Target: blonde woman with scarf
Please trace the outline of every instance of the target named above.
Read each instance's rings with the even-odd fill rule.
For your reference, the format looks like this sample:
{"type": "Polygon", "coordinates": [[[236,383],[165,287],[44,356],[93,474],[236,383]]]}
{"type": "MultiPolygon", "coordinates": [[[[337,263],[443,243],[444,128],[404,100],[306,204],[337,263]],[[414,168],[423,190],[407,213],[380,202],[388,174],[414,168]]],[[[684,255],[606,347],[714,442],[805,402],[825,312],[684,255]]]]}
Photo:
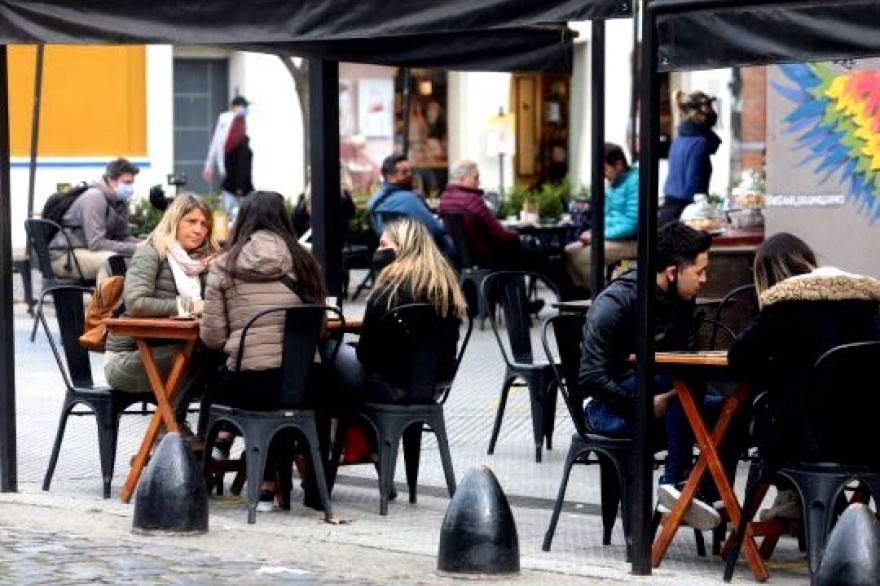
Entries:
{"type": "MultiPolygon", "coordinates": [[[[160,222],[140,248],[134,254],[125,278],[123,297],[126,317],[143,318],[170,317],[178,314],[177,296],[188,296],[192,299],[193,311],[198,315],[203,309],[203,291],[209,263],[219,249],[212,237],[213,224],[211,211],[201,199],[191,194],[181,194],[174,199],[160,222]]],[[[120,391],[136,393],[149,392],[150,386],[140,354],[133,338],[111,334],[106,343],[105,376],[109,385],[120,391]]],[[[183,425],[190,401],[200,394],[204,380],[205,364],[195,356],[182,377],[172,402],[172,407],[177,421],[183,425]]],[[[181,343],[156,341],[152,351],[161,375],[167,377],[175,357],[181,349],[181,343]]],[[[181,425],[182,434],[189,428],[181,425]]]]}

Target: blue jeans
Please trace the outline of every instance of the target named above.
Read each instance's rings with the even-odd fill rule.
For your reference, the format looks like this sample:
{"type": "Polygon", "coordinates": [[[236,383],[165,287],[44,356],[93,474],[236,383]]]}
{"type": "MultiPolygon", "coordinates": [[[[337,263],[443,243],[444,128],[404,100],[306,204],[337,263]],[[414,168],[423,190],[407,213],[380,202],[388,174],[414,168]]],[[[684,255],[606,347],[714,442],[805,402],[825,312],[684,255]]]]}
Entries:
{"type": "MultiPolygon", "coordinates": [[[[666,446],[667,455],[663,473],[660,478],[660,484],[681,484],[686,480],[692,468],[694,437],[680,402],[675,396],[668,406],[664,423],[655,420],[652,433],[658,439],[656,446],[666,446]]],[[[633,437],[635,433],[634,424],[631,414],[621,414],[602,401],[593,399],[585,407],[585,419],[589,428],[596,433],[613,437],[633,437]]],[[[720,414],[722,397],[711,395],[703,398],[704,415],[708,421],[713,421],[720,414]]],[[[655,395],[671,390],[673,384],[669,378],[661,375],[655,375],[653,385],[655,395]]],[[[620,384],[621,388],[634,397],[638,388],[634,375],[620,384]]]]}

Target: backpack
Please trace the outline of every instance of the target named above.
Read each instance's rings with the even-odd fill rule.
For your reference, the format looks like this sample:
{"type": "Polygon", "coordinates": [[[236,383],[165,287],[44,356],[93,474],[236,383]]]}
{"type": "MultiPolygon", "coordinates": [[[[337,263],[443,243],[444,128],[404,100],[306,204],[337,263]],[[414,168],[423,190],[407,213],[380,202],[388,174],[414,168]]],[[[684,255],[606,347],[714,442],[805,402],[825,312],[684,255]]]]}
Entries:
{"type": "MultiPolygon", "coordinates": [[[[81,182],[68,190],[52,194],[45,203],[41,213],[41,218],[54,222],[60,226],[63,225],[62,221],[64,216],[76,199],[90,188],[87,182],[81,182]]],[[[58,230],[49,230],[50,234],[47,234],[51,242],[58,230]]]]}
{"type": "Polygon", "coordinates": [[[112,276],[103,280],[95,290],[86,309],[85,322],[85,331],[79,338],[80,345],[87,350],[95,352],[104,352],[107,330],[103,320],[112,317],[117,317],[124,312],[123,298],[124,276],[112,276]]]}

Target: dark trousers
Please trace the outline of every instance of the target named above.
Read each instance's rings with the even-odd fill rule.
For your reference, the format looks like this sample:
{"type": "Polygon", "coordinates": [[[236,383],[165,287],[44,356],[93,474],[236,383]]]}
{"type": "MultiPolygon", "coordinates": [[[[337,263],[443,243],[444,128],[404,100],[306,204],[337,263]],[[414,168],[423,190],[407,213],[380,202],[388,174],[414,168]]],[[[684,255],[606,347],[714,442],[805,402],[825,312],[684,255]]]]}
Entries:
{"type": "Polygon", "coordinates": [[[663,204],[660,207],[658,211],[658,227],[661,227],[667,223],[678,220],[683,212],[684,208],[692,202],[683,199],[666,197],[663,204]]]}

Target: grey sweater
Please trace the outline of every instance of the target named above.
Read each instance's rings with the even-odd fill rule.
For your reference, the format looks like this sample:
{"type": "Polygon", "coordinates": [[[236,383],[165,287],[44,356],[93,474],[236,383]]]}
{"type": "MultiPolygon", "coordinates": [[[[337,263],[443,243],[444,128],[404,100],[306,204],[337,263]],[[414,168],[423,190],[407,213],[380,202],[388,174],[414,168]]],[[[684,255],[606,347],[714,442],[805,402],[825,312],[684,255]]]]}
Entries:
{"type": "Polygon", "coordinates": [[[62,220],[63,231],[67,235],[67,239],[59,232],[50,243],[53,259],[59,257],[67,248],[68,239],[73,248],[83,248],[95,251],[111,251],[128,255],[133,254],[139,241],[130,234],[128,202],[118,199],[107,184],[103,180],[90,183],[90,188],[77,198],[66,212],[62,220]]]}

